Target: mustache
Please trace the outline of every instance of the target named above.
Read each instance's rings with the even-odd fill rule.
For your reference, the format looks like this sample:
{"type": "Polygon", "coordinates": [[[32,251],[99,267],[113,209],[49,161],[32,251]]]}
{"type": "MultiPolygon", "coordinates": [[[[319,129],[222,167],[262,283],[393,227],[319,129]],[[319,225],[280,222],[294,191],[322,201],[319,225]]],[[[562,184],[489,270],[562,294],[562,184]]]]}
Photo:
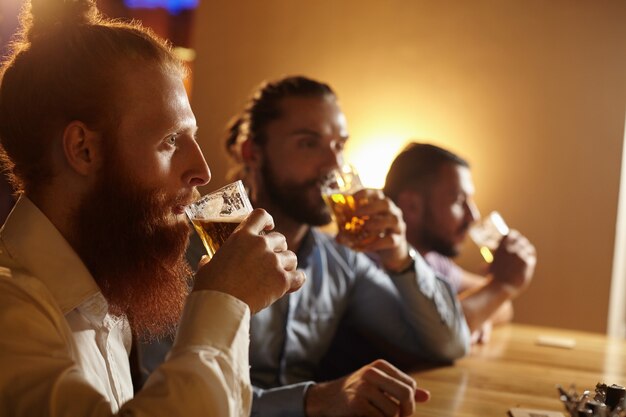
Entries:
{"type": "Polygon", "coordinates": [[[195,188],[191,191],[180,194],[173,199],[172,206],[187,206],[195,202],[201,198],[201,193],[195,188]]]}

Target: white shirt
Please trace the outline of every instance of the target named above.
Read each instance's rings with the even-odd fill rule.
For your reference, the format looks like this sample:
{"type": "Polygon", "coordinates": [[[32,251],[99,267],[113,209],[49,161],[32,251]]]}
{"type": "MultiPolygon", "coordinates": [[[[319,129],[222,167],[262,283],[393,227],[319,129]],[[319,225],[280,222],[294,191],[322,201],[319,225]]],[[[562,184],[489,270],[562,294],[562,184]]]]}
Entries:
{"type": "Polygon", "coordinates": [[[134,399],[128,359],[131,341],[128,322],[107,313],[107,303],[87,269],[56,228],[30,200],[21,197],[0,232],[0,416],[106,416],[118,414],[128,416],[249,416],[251,397],[248,362],[249,326],[250,313],[246,304],[224,293],[209,291],[194,292],[188,298],[174,346],[167,360],[151,375],[141,392],[134,399]]]}

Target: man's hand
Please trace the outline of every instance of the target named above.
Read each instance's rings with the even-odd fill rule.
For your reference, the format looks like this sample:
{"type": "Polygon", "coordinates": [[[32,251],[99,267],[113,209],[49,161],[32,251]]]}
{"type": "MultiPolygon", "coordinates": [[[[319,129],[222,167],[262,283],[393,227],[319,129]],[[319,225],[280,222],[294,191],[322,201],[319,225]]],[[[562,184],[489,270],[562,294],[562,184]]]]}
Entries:
{"type": "Polygon", "coordinates": [[[516,296],[524,290],[531,282],[536,263],[536,251],[534,246],[523,236],[517,230],[511,230],[509,234],[503,238],[494,254],[494,260],[490,267],[490,272],[493,277],[493,281],[501,284],[509,292],[511,297],[516,296]]]}
{"type": "Polygon", "coordinates": [[[193,290],[214,290],[229,294],[247,303],[253,314],[268,306],[288,292],[294,291],[301,287],[305,280],[304,271],[297,271],[297,259],[295,254],[287,248],[286,238],[278,232],[268,232],[274,228],[273,218],[264,209],[255,209],[241,224],[226,241],[209,262],[204,262],[197,273],[193,290]]]}
{"type": "Polygon", "coordinates": [[[404,269],[412,260],[409,255],[406,237],[406,225],[402,217],[402,211],[378,189],[363,189],[354,194],[356,206],[355,216],[365,220],[360,235],[361,239],[355,242],[353,236],[340,230],[337,237],[338,241],[361,251],[377,253],[383,266],[390,271],[398,271],[404,269]]]}
{"type": "Polygon", "coordinates": [[[307,392],[305,400],[305,413],[307,417],[332,417],[355,416],[379,417],[410,416],[415,412],[415,403],[427,401],[431,395],[426,391],[417,387],[415,380],[384,360],[377,360],[349,375],[340,379],[311,386],[307,392]]]}
{"type": "Polygon", "coordinates": [[[476,330],[471,333],[471,344],[485,344],[489,342],[493,328],[493,324],[489,319],[482,324],[480,328],[476,330]]]}

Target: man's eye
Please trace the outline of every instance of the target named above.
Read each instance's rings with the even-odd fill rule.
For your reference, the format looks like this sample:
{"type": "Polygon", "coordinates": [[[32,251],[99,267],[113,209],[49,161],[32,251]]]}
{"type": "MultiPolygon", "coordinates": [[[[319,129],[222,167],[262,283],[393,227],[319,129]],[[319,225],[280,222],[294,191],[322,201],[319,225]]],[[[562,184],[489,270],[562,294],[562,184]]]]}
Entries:
{"type": "Polygon", "coordinates": [[[168,137],[167,137],[165,141],[168,144],[173,146],[176,145],[177,137],[177,135],[172,135],[168,137]]]}
{"type": "Polygon", "coordinates": [[[316,147],[317,143],[317,140],[312,138],[308,138],[300,141],[300,147],[305,148],[312,148],[316,147]]]}

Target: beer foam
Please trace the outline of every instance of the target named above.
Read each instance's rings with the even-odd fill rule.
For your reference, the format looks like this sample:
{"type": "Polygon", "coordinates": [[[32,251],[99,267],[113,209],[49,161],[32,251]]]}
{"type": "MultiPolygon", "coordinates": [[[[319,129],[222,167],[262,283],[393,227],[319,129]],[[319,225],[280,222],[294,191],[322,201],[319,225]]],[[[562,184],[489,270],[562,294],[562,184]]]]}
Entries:
{"type": "Polygon", "coordinates": [[[240,223],[248,216],[239,216],[233,217],[225,216],[223,217],[215,217],[201,218],[197,218],[193,219],[193,221],[223,223],[240,223]]]}

